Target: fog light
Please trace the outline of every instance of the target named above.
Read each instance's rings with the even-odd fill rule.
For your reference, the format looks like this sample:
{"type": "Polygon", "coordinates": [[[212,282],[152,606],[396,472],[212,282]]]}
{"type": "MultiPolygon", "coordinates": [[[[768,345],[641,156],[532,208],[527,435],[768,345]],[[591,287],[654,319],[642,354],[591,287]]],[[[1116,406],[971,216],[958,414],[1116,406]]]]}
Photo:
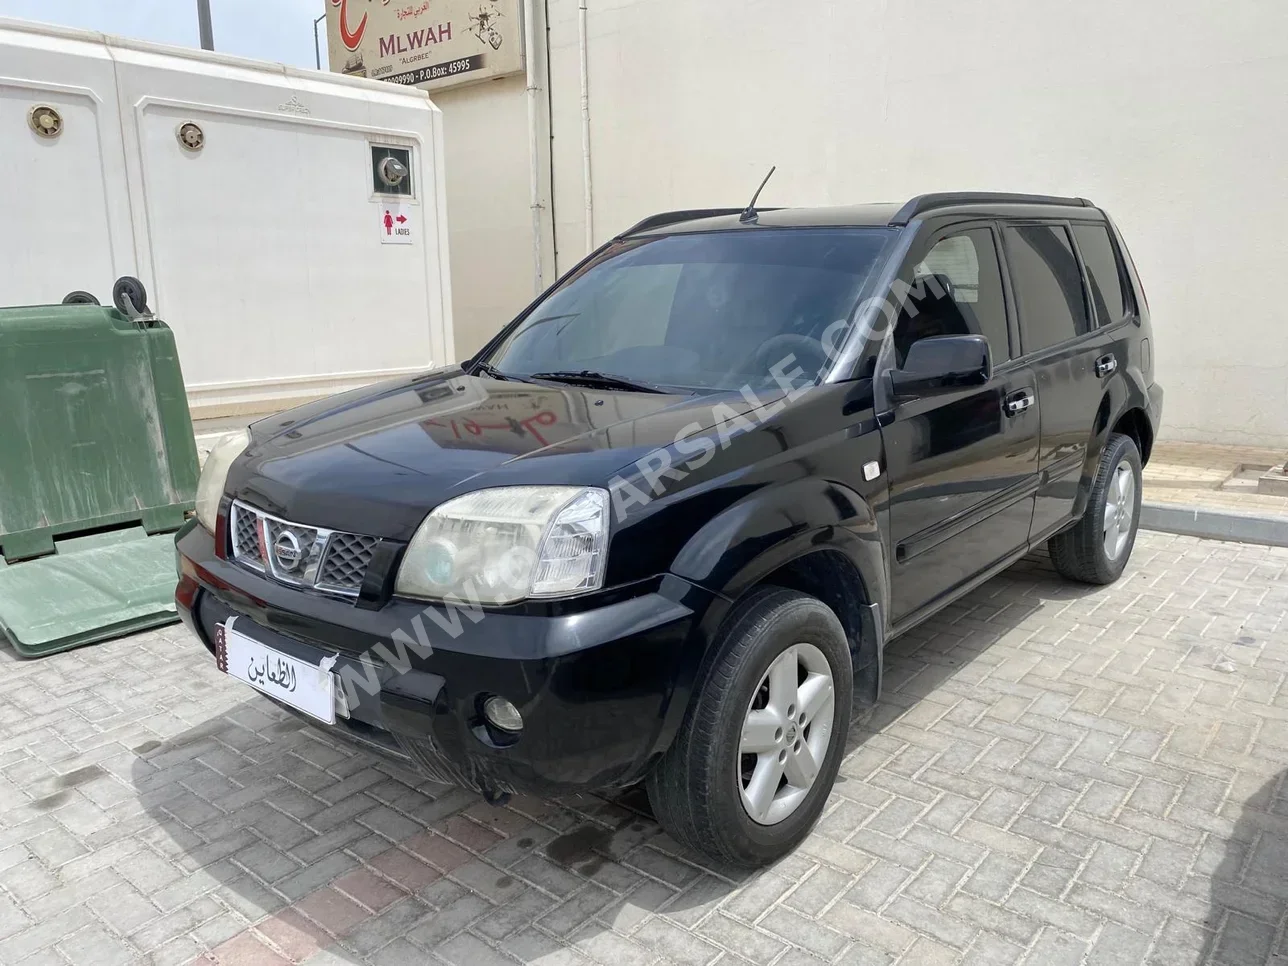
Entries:
{"type": "Polygon", "coordinates": [[[489,723],[502,730],[511,733],[517,733],[523,730],[523,722],[521,714],[513,704],[504,698],[497,696],[493,696],[484,701],[483,712],[489,723]]]}

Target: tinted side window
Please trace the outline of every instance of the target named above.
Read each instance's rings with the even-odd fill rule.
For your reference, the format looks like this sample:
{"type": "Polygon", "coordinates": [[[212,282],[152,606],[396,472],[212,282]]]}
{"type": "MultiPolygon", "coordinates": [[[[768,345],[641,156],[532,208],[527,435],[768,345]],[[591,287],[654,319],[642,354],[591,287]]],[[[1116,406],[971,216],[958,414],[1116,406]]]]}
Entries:
{"type": "Polygon", "coordinates": [[[895,346],[898,365],[902,365],[908,349],[918,339],[939,335],[981,334],[987,337],[995,365],[1011,358],[1005,304],[998,259],[992,232],[984,227],[940,238],[913,271],[912,287],[895,329],[895,346]]]}
{"type": "Polygon", "coordinates": [[[1099,225],[1073,225],[1073,232],[1087,272],[1097,319],[1102,326],[1120,321],[1128,312],[1128,305],[1124,297],[1123,274],[1114,248],[1110,239],[1107,227],[1099,225]]]}
{"type": "Polygon", "coordinates": [[[1081,276],[1068,233],[1063,226],[1034,225],[1003,228],[1008,259],[1016,296],[1024,352],[1031,353],[1086,333],[1091,328],[1081,276]]]}

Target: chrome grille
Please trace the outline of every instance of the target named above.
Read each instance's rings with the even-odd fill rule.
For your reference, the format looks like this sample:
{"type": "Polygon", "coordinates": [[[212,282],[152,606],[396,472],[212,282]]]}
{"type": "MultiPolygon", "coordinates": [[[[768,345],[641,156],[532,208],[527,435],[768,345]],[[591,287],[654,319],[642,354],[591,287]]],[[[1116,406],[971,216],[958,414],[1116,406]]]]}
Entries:
{"type": "Polygon", "coordinates": [[[307,526],[286,521],[239,502],[233,502],[231,523],[233,557],[239,564],[293,586],[315,588],[323,592],[352,597],[358,594],[379,538],[307,526]]]}
{"type": "Polygon", "coordinates": [[[376,537],[338,532],[333,534],[327,546],[323,563],[317,579],[317,586],[324,589],[356,593],[360,588],[378,542],[376,537]]]}
{"type": "Polygon", "coordinates": [[[234,558],[251,568],[260,572],[264,572],[264,564],[259,542],[259,519],[256,514],[238,504],[234,503],[232,510],[233,551],[234,558]]]}

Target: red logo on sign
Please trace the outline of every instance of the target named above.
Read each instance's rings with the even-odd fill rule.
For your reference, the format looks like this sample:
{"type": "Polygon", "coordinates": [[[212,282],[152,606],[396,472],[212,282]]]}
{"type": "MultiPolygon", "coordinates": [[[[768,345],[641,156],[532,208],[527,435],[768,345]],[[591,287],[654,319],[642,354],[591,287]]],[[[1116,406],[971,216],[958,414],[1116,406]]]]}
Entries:
{"type": "Polygon", "coordinates": [[[330,0],[332,6],[339,6],[339,31],[342,42],[349,51],[356,51],[362,41],[368,21],[368,14],[364,12],[356,28],[350,32],[348,25],[347,9],[349,0],[330,0]]]}

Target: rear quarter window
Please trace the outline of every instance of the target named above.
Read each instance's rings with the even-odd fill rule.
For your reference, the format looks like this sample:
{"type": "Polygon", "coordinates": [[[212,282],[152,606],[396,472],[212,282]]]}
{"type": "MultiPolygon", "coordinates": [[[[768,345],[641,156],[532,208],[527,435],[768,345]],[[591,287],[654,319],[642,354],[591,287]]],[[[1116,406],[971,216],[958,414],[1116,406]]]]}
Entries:
{"type": "Polygon", "coordinates": [[[1131,310],[1125,294],[1124,280],[1125,272],[1109,235],[1107,225],[1073,225],[1073,233],[1086,270],[1097,319],[1100,325],[1113,324],[1123,319],[1131,310]]]}

